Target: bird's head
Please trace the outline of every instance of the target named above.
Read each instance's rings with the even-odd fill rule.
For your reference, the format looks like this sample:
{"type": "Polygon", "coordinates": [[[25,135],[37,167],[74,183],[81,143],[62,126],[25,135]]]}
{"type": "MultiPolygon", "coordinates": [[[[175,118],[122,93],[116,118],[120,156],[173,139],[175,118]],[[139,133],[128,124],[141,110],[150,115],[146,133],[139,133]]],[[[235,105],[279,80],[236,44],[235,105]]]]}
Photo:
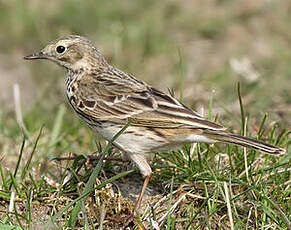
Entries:
{"type": "Polygon", "coordinates": [[[75,35],[68,35],[70,36],[65,36],[51,42],[43,49],[40,51],[24,57],[26,60],[43,59],[47,59],[53,61],[69,70],[78,70],[82,68],[84,69],[89,68],[97,68],[101,66],[106,66],[107,62],[103,56],[93,44],[87,39],[83,37],[75,35]]]}

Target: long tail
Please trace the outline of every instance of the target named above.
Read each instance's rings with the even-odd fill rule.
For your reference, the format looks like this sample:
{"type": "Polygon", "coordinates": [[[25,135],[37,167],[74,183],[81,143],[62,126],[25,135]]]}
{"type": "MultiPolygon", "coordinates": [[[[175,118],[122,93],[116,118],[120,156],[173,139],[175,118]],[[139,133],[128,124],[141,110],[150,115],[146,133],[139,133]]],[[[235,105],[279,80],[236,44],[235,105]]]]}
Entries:
{"type": "Polygon", "coordinates": [[[216,131],[208,130],[204,130],[203,135],[212,140],[220,142],[230,143],[258,150],[265,153],[274,155],[278,155],[285,154],[286,150],[282,148],[277,147],[267,143],[253,139],[246,137],[229,133],[220,132],[216,131]]]}

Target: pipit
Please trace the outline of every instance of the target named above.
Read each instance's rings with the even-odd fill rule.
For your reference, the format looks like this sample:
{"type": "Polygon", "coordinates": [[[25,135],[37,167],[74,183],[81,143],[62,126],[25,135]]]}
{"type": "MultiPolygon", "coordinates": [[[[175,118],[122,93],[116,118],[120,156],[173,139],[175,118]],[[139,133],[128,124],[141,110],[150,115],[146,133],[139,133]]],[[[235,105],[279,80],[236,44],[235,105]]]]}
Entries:
{"type": "Polygon", "coordinates": [[[226,132],[224,127],[220,125],[207,120],[196,112],[190,109],[173,97],[168,95],[140,80],[110,65],[96,47],[86,38],[74,35],[68,35],[51,42],[39,52],[26,56],[25,59],[48,59],[65,68],[67,72],[66,89],[68,101],[75,112],[94,132],[99,134],[107,140],[111,140],[129,121],[130,125],[113,143],[116,147],[125,152],[128,158],[135,162],[145,179],[143,186],[136,203],[136,210],[140,206],[144,192],[150,179],[152,171],[147,159],[150,153],[174,149],[189,143],[203,142],[208,143],[225,142],[247,147],[269,154],[278,155],[286,153],[284,149],[250,138],[226,132]]]}

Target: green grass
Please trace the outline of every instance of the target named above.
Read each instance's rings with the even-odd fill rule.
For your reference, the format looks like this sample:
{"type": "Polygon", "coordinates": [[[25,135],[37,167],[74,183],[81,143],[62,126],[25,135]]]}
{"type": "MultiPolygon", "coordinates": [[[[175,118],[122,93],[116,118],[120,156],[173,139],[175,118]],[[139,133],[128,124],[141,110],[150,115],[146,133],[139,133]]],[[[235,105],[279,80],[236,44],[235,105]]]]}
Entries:
{"type": "MultiPolygon", "coordinates": [[[[219,145],[212,146],[201,144],[194,147],[189,145],[185,146],[180,150],[161,153],[155,156],[152,162],[152,166],[155,170],[151,183],[159,185],[165,198],[159,206],[159,200],[155,202],[140,214],[144,224],[154,229],[153,222],[163,228],[171,229],[184,228],[188,229],[219,228],[225,228],[244,229],[247,224],[251,228],[264,228],[269,227],[281,229],[288,228],[290,213],[290,191],[289,187],[290,173],[290,153],[280,157],[267,156],[252,150],[247,150],[247,157],[245,163],[243,149],[232,145],[227,146],[219,145]],[[148,217],[152,218],[152,222],[148,222],[148,217]]],[[[116,174],[112,167],[114,163],[108,161],[104,167],[108,175],[112,175],[107,179],[98,178],[99,184],[94,184],[103,164],[102,160],[89,165],[84,155],[80,155],[73,162],[57,163],[50,161],[45,165],[49,167],[40,175],[41,169],[36,167],[43,157],[47,158],[51,150],[61,148],[67,140],[80,136],[78,132],[67,133],[64,139],[62,132],[67,132],[62,125],[65,118],[64,108],[61,104],[55,118],[50,132],[44,132],[45,127],[31,133],[29,138],[23,135],[16,165],[10,169],[5,169],[0,164],[1,180],[1,191],[0,196],[2,203],[6,209],[1,208],[1,224],[8,229],[12,226],[24,229],[40,224],[36,217],[35,210],[37,206],[46,206],[50,204],[48,213],[42,222],[46,228],[55,228],[78,227],[88,229],[95,227],[102,228],[98,223],[103,223],[103,228],[107,228],[106,216],[101,215],[97,219],[88,213],[88,204],[96,199],[96,191],[102,191],[109,184],[124,177],[130,180],[130,174],[134,171],[126,171],[116,174]],[[14,209],[8,213],[8,207],[15,192],[14,209]],[[79,212],[83,213],[80,218],[79,212]]],[[[289,133],[280,130],[277,124],[272,126],[262,125],[268,121],[264,116],[257,138],[277,145],[284,146],[290,142],[289,133]]],[[[111,141],[104,150],[99,146],[97,151],[102,152],[101,159],[107,154],[112,154],[111,141]]],[[[81,132],[86,128],[79,126],[81,132]]]]}
{"type": "MultiPolygon", "coordinates": [[[[124,169],[124,164],[117,162],[89,161],[86,155],[101,153],[111,156],[118,151],[99,137],[95,137],[74,115],[65,101],[64,90],[64,72],[50,63],[27,63],[21,60],[23,56],[40,49],[49,41],[65,34],[80,34],[90,38],[114,65],[166,91],[167,87],[186,104],[200,111],[201,105],[208,109],[204,114],[210,120],[218,121],[238,134],[242,133],[275,145],[286,147],[290,144],[290,55],[290,17],[287,2],[274,2],[262,5],[241,6],[230,1],[203,1],[199,3],[187,3],[151,1],[87,1],[83,3],[68,0],[31,3],[23,0],[13,0],[0,3],[0,47],[2,51],[0,69],[1,80],[0,143],[0,229],[32,229],[47,226],[53,229],[65,229],[71,227],[77,229],[113,229],[123,225],[108,223],[106,216],[123,216],[133,209],[133,202],[117,194],[120,184],[128,185],[134,178],[142,184],[142,177],[138,178],[138,171],[124,169]],[[24,128],[23,132],[15,120],[15,109],[8,104],[15,104],[9,97],[2,99],[2,95],[11,95],[11,87],[5,83],[12,79],[20,84],[24,128]],[[245,56],[251,63],[254,70],[260,73],[259,79],[252,82],[232,69],[228,62],[233,58],[240,60],[245,56]],[[53,161],[53,157],[66,156],[75,153],[79,156],[73,161],[53,161]],[[29,80],[33,83],[32,88],[25,85],[29,80]],[[237,91],[237,82],[241,82],[237,91]]],[[[187,145],[180,150],[160,153],[151,158],[151,165],[154,171],[150,184],[160,193],[144,201],[145,208],[139,215],[145,226],[150,229],[181,229],[241,229],[290,229],[290,151],[285,156],[275,157],[248,150],[231,145],[209,145],[202,144],[193,146],[187,145]]]]}

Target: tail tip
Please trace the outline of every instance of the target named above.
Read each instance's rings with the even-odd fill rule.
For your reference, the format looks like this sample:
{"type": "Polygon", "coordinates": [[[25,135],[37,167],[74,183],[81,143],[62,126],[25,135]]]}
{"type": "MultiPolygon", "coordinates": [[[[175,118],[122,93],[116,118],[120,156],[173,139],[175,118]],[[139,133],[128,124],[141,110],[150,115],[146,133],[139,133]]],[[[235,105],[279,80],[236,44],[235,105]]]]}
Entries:
{"type": "Polygon", "coordinates": [[[287,150],[282,148],[278,148],[277,152],[276,150],[275,153],[275,154],[279,155],[283,155],[286,154],[287,150]]]}

